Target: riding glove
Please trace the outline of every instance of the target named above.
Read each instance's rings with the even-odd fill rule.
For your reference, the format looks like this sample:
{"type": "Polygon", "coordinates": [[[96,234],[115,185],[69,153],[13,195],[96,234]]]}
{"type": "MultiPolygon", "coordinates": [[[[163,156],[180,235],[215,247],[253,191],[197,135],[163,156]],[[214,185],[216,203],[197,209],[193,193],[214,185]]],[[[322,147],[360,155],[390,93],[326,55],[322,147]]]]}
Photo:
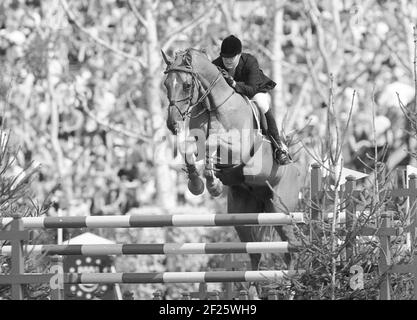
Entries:
{"type": "Polygon", "coordinates": [[[233,78],[226,70],[222,69],[222,71],[221,71],[224,78],[228,84],[232,87],[234,87],[235,84],[235,80],[233,78]]]}

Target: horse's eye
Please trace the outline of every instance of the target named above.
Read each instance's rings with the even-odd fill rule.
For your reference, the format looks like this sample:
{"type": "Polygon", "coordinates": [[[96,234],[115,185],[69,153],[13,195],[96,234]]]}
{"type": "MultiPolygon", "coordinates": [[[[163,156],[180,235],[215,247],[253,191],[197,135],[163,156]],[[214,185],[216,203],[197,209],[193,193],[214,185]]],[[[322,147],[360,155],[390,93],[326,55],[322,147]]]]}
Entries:
{"type": "Polygon", "coordinates": [[[184,91],[188,91],[191,87],[191,84],[187,83],[184,83],[183,85],[183,89],[184,91]]]}

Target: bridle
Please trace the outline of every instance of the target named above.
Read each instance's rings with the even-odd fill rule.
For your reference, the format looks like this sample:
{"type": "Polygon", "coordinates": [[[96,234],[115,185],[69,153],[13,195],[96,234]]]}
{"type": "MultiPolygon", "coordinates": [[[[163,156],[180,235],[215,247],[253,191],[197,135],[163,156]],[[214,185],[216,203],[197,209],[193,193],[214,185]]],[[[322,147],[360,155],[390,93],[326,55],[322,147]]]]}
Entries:
{"type": "Polygon", "coordinates": [[[235,92],[233,89],[232,93],[220,104],[211,108],[210,104],[206,104],[206,107],[196,115],[191,115],[193,108],[201,104],[207,98],[218,82],[222,75],[220,71],[219,72],[214,80],[210,84],[208,88],[204,91],[203,87],[200,80],[198,78],[198,74],[191,68],[180,66],[172,66],[174,67],[169,67],[165,70],[165,74],[172,72],[182,72],[190,74],[192,77],[192,81],[190,93],[187,97],[179,100],[170,100],[169,108],[175,106],[177,110],[183,119],[184,121],[186,117],[192,119],[197,118],[203,114],[203,113],[215,111],[222,106],[232,97],[235,92]],[[195,92],[193,91],[197,88],[201,88],[204,92],[198,99],[195,103],[191,103],[195,92]],[[186,102],[184,101],[188,101],[187,109],[183,113],[177,105],[177,103],[186,102]]]}

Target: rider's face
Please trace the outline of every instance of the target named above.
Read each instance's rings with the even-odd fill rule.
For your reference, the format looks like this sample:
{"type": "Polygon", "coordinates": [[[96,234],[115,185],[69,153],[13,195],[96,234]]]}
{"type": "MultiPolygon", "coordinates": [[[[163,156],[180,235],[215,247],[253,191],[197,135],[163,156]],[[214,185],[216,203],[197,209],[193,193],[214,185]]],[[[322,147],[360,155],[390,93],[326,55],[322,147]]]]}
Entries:
{"type": "Polygon", "coordinates": [[[222,57],[222,60],[224,65],[228,70],[233,69],[238,65],[241,54],[239,54],[233,57],[228,58],[224,57],[222,57]]]}

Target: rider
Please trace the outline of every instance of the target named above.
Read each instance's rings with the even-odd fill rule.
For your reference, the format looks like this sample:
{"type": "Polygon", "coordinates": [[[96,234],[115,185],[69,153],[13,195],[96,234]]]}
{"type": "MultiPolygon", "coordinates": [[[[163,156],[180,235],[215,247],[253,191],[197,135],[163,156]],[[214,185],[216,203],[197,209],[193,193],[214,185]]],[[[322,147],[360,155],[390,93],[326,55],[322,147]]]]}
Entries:
{"type": "Polygon", "coordinates": [[[251,99],[255,100],[260,108],[265,114],[268,127],[268,131],[274,151],[274,157],[277,162],[282,165],[291,162],[291,157],[286,146],[282,142],[279,136],[279,132],[270,106],[270,95],[267,93],[276,86],[276,83],[267,77],[260,68],[257,59],[249,53],[242,53],[242,43],[236,36],[230,35],[222,41],[220,56],[211,63],[220,68],[227,83],[239,93],[246,96],[251,99]]]}

